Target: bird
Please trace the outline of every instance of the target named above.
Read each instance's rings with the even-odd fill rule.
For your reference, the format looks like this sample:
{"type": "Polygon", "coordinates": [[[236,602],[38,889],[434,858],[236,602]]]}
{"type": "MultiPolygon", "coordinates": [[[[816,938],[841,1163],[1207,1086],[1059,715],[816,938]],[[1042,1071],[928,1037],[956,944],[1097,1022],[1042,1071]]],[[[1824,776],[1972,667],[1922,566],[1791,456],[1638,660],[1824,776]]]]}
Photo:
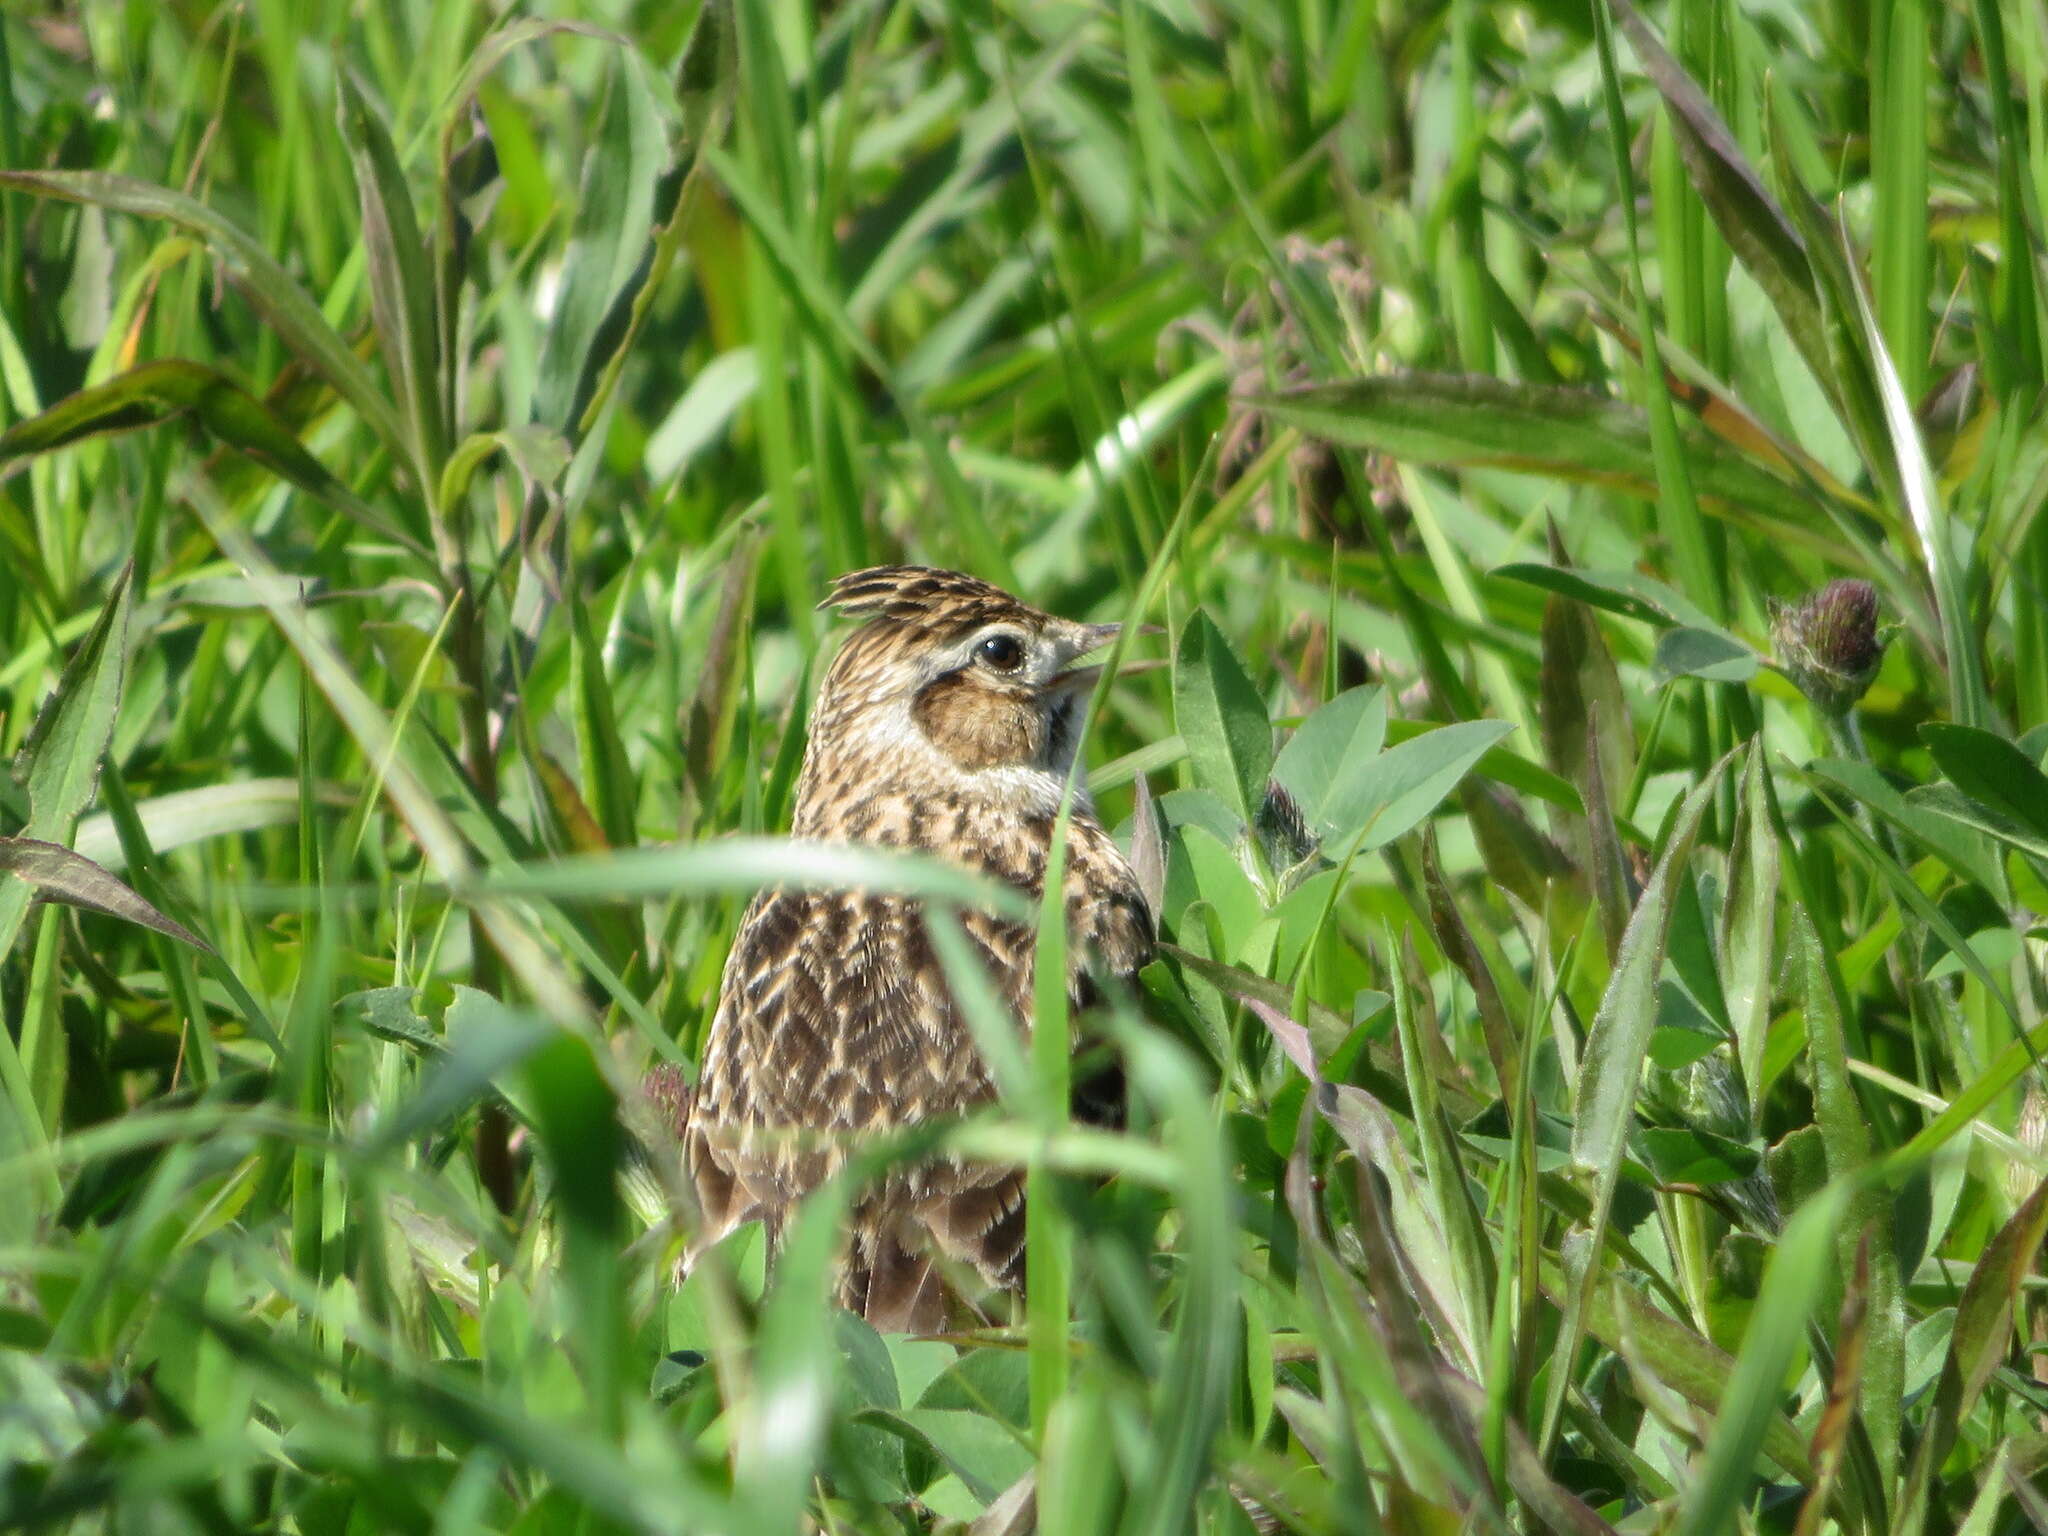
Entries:
{"type": "MultiPolygon", "coordinates": [[[[834,656],[815,703],[793,805],[793,839],[925,852],[1041,900],[1056,821],[1075,761],[1082,713],[1099,669],[1072,664],[1113,641],[1120,625],[1076,623],[1039,610],[991,583],[957,571],[894,564],[841,575],[821,605],[860,623],[834,656]]],[[[795,1204],[842,1167],[857,1142],[970,1111],[995,1099],[996,1087],[934,951],[919,898],[876,891],[772,887],[755,896],[736,931],[684,1119],[683,1153],[704,1219],[695,1252],[752,1218],[764,1222],[771,1256],[795,1204]]],[[[894,1168],[853,1197],[835,1299],[882,1332],[938,1332],[962,1301],[945,1280],[945,1262],[972,1267],[992,1289],[1023,1289],[1024,1170],[941,1156],[894,1168]]],[[[1152,957],[1155,924],[1140,882],[1076,778],[1063,871],[1071,1019],[1129,980],[1152,957]]],[[[962,911],[958,920],[1010,1016],[1026,1034],[1032,1027],[1036,926],[984,912],[962,911]]],[[[1076,1104],[1076,1116],[1113,1116],[1107,1106],[1076,1104]]]]}

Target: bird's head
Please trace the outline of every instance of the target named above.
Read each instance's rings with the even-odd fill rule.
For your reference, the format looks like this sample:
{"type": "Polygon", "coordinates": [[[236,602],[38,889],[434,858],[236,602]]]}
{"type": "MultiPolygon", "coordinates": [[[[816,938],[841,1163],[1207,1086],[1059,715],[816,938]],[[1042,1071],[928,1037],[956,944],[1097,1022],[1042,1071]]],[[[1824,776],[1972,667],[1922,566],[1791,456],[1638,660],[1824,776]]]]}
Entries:
{"type": "Polygon", "coordinates": [[[955,788],[996,792],[1064,779],[1073,761],[1080,714],[1098,669],[1071,664],[1115,639],[1119,625],[1078,623],[1044,613],[985,581],[960,573],[907,565],[861,570],[839,578],[825,604],[866,623],[844,644],[828,673],[812,721],[812,753],[837,759],[845,772],[908,772],[955,788]]]}

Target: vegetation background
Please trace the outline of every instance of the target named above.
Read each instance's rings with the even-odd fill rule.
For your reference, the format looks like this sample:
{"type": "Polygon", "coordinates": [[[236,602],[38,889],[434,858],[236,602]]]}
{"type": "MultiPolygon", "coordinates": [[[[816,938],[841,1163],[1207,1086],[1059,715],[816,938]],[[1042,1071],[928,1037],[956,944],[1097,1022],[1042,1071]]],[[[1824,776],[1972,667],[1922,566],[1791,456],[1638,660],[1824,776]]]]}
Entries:
{"type": "Polygon", "coordinates": [[[0,1525],[68,1531],[1015,1531],[1134,1531],[1359,1531],[2008,1532],[2048,1522],[2043,1291],[2048,752],[2047,19],[2039,0],[1374,4],[1374,0],[546,1],[97,0],[0,16],[0,744],[17,764],[0,803],[0,1525]],[[1002,1051],[1002,1112],[921,1139],[1034,1167],[1029,1308],[956,1339],[882,1339],[823,1305],[835,1199],[820,1199],[766,1290],[751,1236],[672,1285],[687,1228],[654,1068],[693,1062],[739,907],[764,880],[891,879],[947,905],[986,895],[931,867],[834,862],[778,842],[828,622],[813,606],[833,573],[899,558],[970,568],[1068,616],[1156,621],[1174,665],[1104,687],[1087,756],[1159,894],[1165,949],[1142,1008],[1110,1022],[1138,1101],[1128,1136],[1064,1125],[1062,1049],[1002,1051]]]}

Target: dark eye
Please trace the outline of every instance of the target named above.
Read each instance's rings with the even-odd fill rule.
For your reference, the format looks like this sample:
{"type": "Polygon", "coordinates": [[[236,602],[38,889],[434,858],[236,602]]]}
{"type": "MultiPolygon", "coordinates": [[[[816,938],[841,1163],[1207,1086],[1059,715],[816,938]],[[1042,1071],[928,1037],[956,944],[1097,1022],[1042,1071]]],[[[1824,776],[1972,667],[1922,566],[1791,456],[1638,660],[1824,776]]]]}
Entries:
{"type": "Polygon", "coordinates": [[[1022,662],[1024,651],[1023,643],[1015,636],[1005,633],[997,633],[984,638],[977,647],[977,657],[995,670],[1006,672],[1015,670],[1022,662]]]}

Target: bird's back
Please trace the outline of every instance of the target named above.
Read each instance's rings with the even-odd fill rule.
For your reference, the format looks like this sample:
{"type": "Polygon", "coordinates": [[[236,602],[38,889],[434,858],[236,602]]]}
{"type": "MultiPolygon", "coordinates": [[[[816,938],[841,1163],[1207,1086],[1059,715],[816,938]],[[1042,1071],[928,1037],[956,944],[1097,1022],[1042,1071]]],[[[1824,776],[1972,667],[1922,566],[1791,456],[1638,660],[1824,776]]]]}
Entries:
{"type": "MultiPolygon", "coordinates": [[[[757,1216],[775,1233],[791,1205],[840,1168],[861,1140],[973,1109],[994,1099],[995,1089],[924,926],[922,903],[909,897],[859,892],[770,890],[750,906],[730,954],[693,1104],[687,1145],[710,1236],[757,1216]]],[[[873,1318],[932,1326],[944,1303],[920,1260],[930,1246],[1006,1288],[1021,1286],[1023,1188],[1020,1169],[950,1159],[896,1168],[856,1199],[840,1300],[873,1318]]],[[[1129,866],[1099,824],[1086,815],[1070,827],[1067,879],[1070,1003],[1076,1013],[1096,1000],[1097,976],[1129,977],[1151,954],[1150,918],[1129,866]]],[[[968,911],[961,924],[1001,1003],[1029,1029],[1036,931],[1027,925],[968,911]]],[[[1044,856],[1029,840],[996,835],[965,844],[982,855],[1013,851],[998,869],[979,856],[960,860],[1038,897],[1044,856]]]]}

